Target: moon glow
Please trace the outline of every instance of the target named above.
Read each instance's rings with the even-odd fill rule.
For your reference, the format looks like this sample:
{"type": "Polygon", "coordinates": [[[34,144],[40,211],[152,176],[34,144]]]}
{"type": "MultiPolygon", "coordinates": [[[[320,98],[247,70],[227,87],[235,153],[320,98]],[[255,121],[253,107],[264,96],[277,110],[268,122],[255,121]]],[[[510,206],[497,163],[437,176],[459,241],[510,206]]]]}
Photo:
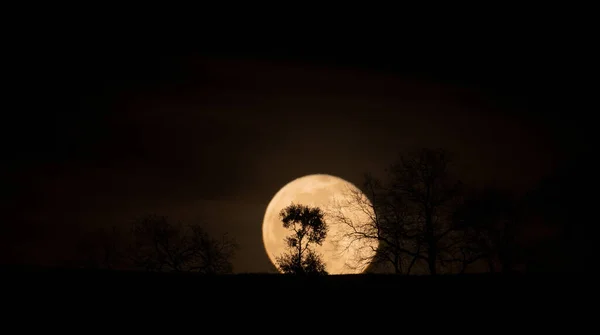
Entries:
{"type": "MultiPolygon", "coordinates": [[[[368,265],[363,263],[358,267],[354,260],[359,248],[363,254],[363,260],[365,247],[361,248],[355,241],[351,244],[346,243],[338,238],[351,229],[346,226],[338,223],[328,214],[339,201],[345,199],[348,195],[348,189],[357,190],[356,186],[341,178],[325,174],[315,174],[298,178],[288,183],[276,193],[267,207],[262,225],[263,241],[266,251],[272,263],[276,265],[276,258],[287,250],[287,246],[284,240],[286,236],[290,235],[291,231],[284,228],[279,217],[280,211],[292,203],[321,208],[325,214],[325,221],[328,225],[329,231],[322,246],[312,246],[321,255],[329,274],[343,274],[360,273],[364,271],[368,265]]],[[[352,221],[369,219],[369,214],[361,211],[345,212],[346,216],[352,217],[352,221]]],[[[368,248],[369,252],[374,254],[375,244],[374,248],[368,248]]]]}

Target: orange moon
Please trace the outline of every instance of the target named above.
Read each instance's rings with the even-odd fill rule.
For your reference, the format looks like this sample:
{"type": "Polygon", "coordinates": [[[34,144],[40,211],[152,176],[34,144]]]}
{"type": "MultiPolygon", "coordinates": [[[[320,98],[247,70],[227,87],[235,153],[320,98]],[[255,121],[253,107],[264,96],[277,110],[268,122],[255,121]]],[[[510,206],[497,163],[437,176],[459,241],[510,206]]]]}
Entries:
{"type": "MultiPolygon", "coordinates": [[[[264,217],[262,229],[264,247],[272,263],[276,265],[276,258],[287,250],[287,246],[284,240],[291,232],[283,227],[279,214],[282,209],[293,203],[321,208],[325,214],[325,220],[329,227],[329,231],[322,246],[314,246],[315,250],[321,255],[326,267],[326,271],[330,274],[343,274],[362,273],[368,265],[364,263],[360,264],[356,262],[358,252],[362,253],[361,258],[372,256],[378,244],[374,244],[372,248],[365,248],[357,242],[345,243],[340,237],[346,233],[347,226],[337,223],[329,213],[339,201],[347,198],[349,189],[358,190],[355,185],[341,178],[325,174],[314,174],[298,178],[283,186],[274,196],[267,207],[264,217]],[[370,254],[364,255],[366,249],[370,254]]],[[[362,211],[352,211],[348,209],[345,213],[346,217],[351,217],[354,222],[369,219],[369,214],[362,211]]],[[[362,244],[369,243],[376,243],[371,241],[361,241],[362,244]]]]}

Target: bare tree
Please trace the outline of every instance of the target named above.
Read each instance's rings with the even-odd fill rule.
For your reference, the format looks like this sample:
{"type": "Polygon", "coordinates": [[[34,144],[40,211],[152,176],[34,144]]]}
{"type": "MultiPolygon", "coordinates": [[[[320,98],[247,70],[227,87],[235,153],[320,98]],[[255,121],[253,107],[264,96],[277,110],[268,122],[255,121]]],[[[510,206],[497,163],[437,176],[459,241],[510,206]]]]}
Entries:
{"type": "Polygon", "coordinates": [[[448,153],[442,149],[423,149],[405,156],[401,156],[399,162],[393,165],[391,171],[393,178],[393,189],[397,196],[406,199],[417,232],[420,237],[419,250],[420,255],[426,260],[430,274],[437,274],[438,265],[444,265],[445,259],[456,245],[457,240],[451,241],[453,230],[450,218],[457,200],[461,184],[453,179],[449,169],[451,161],[448,153]]]}
{"type": "Polygon", "coordinates": [[[332,224],[341,225],[334,237],[335,243],[343,248],[344,252],[353,252],[352,261],[345,265],[353,269],[364,268],[370,264],[390,266],[396,274],[410,273],[419,255],[418,240],[411,232],[413,228],[405,201],[399,197],[387,186],[382,185],[382,182],[367,174],[363,186],[364,192],[355,187],[348,187],[344,195],[327,209],[327,214],[332,224]]]}
{"type": "MultiPolygon", "coordinates": [[[[378,241],[377,252],[366,258],[356,257],[358,262],[386,263],[392,265],[394,273],[409,273],[419,264],[425,263],[430,274],[437,274],[438,267],[449,266],[455,261],[454,255],[460,241],[451,223],[451,213],[457,201],[461,184],[453,179],[449,170],[450,160],[446,151],[439,149],[424,149],[401,157],[399,161],[390,167],[385,183],[367,175],[364,186],[365,195],[358,190],[350,190],[344,203],[336,205],[332,215],[334,224],[341,224],[346,227],[343,237],[337,239],[346,241],[346,247],[362,241],[378,241]],[[367,214],[365,219],[358,221],[349,220],[347,213],[354,211],[363,212],[367,214]],[[346,208],[346,213],[340,210],[346,208]]],[[[366,244],[368,248],[373,248],[373,244],[366,244]]]]}
{"type": "Polygon", "coordinates": [[[516,262],[518,251],[516,240],[517,227],[519,219],[515,200],[506,192],[498,189],[486,188],[470,195],[456,211],[453,218],[455,227],[463,233],[463,242],[461,246],[461,260],[463,264],[463,271],[466,266],[480,259],[487,261],[489,272],[497,272],[497,265],[501,265],[501,271],[508,272],[512,270],[516,262]]]}
{"type": "Polygon", "coordinates": [[[123,267],[120,243],[121,242],[118,229],[114,226],[109,229],[102,228],[89,232],[85,233],[80,237],[75,246],[76,250],[76,258],[68,262],[70,266],[75,266],[80,268],[103,269],[114,269],[123,267]]]}
{"type": "Polygon", "coordinates": [[[198,272],[205,274],[222,274],[232,272],[232,265],[231,261],[238,246],[234,240],[225,235],[218,239],[213,238],[199,225],[171,224],[165,216],[149,215],[133,222],[131,231],[132,239],[129,255],[135,266],[154,271],[198,272]]]}
{"type": "Polygon", "coordinates": [[[319,255],[311,247],[312,244],[321,245],[327,235],[328,227],[324,219],[324,214],[319,207],[311,207],[299,204],[292,204],[280,211],[280,216],[284,228],[294,231],[290,236],[286,237],[286,242],[290,250],[277,258],[276,261],[279,268],[283,273],[294,274],[326,274],[325,266],[319,255]]]}

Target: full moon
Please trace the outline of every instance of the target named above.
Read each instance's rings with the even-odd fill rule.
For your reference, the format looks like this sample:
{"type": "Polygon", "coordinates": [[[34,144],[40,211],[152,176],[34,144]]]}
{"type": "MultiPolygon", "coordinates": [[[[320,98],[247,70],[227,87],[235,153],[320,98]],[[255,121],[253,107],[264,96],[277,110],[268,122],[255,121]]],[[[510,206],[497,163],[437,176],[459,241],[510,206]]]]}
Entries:
{"type": "MultiPolygon", "coordinates": [[[[334,216],[328,214],[332,211],[341,209],[337,204],[349,199],[349,190],[360,192],[355,185],[341,178],[325,174],[315,174],[298,178],[288,183],[276,193],[270,202],[266,210],[262,227],[263,240],[266,251],[272,263],[276,265],[276,258],[284,253],[288,249],[284,238],[293,232],[284,228],[279,216],[281,210],[293,203],[315,207],[319,207],[325,214],[324,218],[329,228],[326,238],[321,246],[312,246],[320,254],[329,274],[345,274],[360,273],[364,271],[368,265],[364,263],[360,264],[356,263],[357,252],[362,253],[361,259],[366,259],[374,254],[377,244],[373,245],[373,248],[364,248],[364,243],[375,243],[364,241],[355,241],[351,243],[344,243],[342,236],[347,234],[351,228],[334,220],[334,216]],[[365,258],[364,250],[371,254],[365,258]]],[[[344,210],[345,217],[349,217],[355,222],[362,220],[368,220],[370,213],[360,210],[344,210]]]]}

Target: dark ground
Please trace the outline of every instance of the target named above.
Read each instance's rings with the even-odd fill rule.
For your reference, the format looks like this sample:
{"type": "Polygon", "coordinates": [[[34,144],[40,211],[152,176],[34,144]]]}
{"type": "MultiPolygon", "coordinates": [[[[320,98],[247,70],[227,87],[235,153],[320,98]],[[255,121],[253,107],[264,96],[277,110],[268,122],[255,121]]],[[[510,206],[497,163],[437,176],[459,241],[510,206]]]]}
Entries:
{"type": "Polygon", "coordinates": [[[305,278],[272,274],[243,274],[219,276],[202,276],[190,274],[104,271],[69,269],[11,268],[0,268],[3,287],[2,304],[9,313],[3,315],[5,320],[23,325],[49,327],[47,320],[60,327],[121,329],[124,325],[133,325],[137,332],[175,331],[172,327],[189,327],[199,333],[272,331],[288,333],[306,333],[335,329],[337,333],[346,332],[369,334],[374,332],[405,329],[421,332],[501,331],[554,329],[565,325],[571,329],[583,329],[590,322],[588,305],[596,303],[592,277],[573,274],[499,275],[407,276],[381,275],[340,275],[305,278]],[[32,315],[46,319],[31,319],[32,315]]]}
{"type": "Polygon", "coordinates": [[[395,295],[406,297],[431,294],[493,297],[497,298],[520,297],[526,300],[531,296],[544,295],[550,292],[554,295],[565,293],[573,294],[578,290],[584,289],[595,280],[588,274],[547,273],[525,274],[480,274],[421,276],[401,276],[380,274],[311,276],[305,277],[275,274],[240,274],[208,276],[190,273],[161,273],[124,271],[25,267],[3,267],[0,271],[4,283],[19,286],[28,286],[40,292],[62,290],[66,294],[73,292],[85,295],[99,293],[113,294],[120,291],[136,294],[156,295],[182,293],[208,297],[228,294],[276,296],[293,292],[304,292],[308,294],[330,294],[371,295],[375,299],[385,300],[395,295]]]}

